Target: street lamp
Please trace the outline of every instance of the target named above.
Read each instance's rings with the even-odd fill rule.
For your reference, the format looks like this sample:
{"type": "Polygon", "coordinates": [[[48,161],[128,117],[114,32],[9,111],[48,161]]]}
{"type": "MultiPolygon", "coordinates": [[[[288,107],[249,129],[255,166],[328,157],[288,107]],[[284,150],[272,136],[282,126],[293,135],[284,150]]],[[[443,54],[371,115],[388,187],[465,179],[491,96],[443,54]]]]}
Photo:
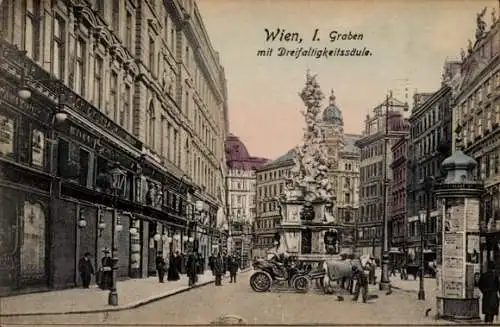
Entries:
{"type": "Polygon", "coordinates": [[[78,227],[81,228],[85,228],[87,225],[87,221],[85,219],[84,212],[85,212],[83,208],[80,209],[78,224],[78,227]]]}
{"type": "Polygon", "coordinates": [[[385,117],[384,145],[384,159],[383,163],[384,167],[383,174],[383,184],[384,188],[383,205],[383,228],[382,255],[382,265],[381,278],[379,286],[380,290],[390,290],[389,269],[388,236],[388,191],[389,181],[387,172],[388,160],[389,132],[389,101],[392,96],[392,92],[386,96],[385,117]]]}
{"type": "Polygon", "coordinates": [[[118,306],[118,295],[116,281],[117,283],[118,255],[118,250],[116,237],[117,237],[116,233],[122,231],[123,227],[120,223],[120,221],[117,213],[116,204],[118,193],[122,188],[125,181],[125,174],[120,168],[118,163],[114,163],[113,168],[109,172],[111,179],[111,189],[113,198],[112,205],[113,209],[113,213],[112,236],[113,234],[112,243],[112,286],[109,293],[108,300],[108,304],[114,306],[118,306]]]}
{"type": "Polygon", "coordinates": [[[425,270],[424,263],[425,265],[424,256],[424,232],[426,217],[426,212],[422,209],[419,214],[420,234],[420,266],[419,283],[418,300],[425,300],[424,276],[424,268],[425,270]]]}

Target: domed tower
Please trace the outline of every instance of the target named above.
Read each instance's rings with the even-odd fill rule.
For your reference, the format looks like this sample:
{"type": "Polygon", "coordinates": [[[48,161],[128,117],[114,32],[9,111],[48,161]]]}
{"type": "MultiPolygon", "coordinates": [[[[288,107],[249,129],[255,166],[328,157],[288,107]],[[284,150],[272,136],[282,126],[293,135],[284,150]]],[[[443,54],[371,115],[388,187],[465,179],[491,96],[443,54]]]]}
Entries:
{"type": "Polygon", "coordinates": [[[344,137],[342,112],[338,107],[335,102],[336,98],[334,94],[334,90],[332,88],[329,100],[329,104],[323,111],[321,127],[325,136],[325,141],[328,148],[328,154],[335,160],[332,162],[337,162],[338,158],[338,151],[344,147],[344,144],[343,135],[344,137]]]}

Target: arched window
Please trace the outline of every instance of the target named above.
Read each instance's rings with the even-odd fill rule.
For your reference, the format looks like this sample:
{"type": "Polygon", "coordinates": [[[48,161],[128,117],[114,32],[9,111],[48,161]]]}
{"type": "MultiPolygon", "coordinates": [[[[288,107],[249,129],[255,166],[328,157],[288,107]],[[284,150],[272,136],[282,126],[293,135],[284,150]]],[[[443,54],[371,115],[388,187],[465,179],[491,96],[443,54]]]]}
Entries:
{"type": "Polygon", "coordinates": [[[151,102],[149,107],[146,113],[145,135],[145,140],[147,145],[154,149],[155,143],[154,145],[155,133],[155,117],[153,103],[151,102]]]}

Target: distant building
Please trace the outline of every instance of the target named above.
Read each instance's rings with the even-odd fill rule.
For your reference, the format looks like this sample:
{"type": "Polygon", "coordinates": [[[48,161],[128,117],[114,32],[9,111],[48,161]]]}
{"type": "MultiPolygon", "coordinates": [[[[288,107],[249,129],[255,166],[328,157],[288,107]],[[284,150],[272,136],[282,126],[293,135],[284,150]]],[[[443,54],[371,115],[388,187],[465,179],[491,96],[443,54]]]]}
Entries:
{"type": "Polygon", "coordinates": [[[281,220],[280,210],[278,205],[277,198],[280,194],[284,193],[285,185],[285,179],[290,177],[290,169],[294,166],[294,162],[293,158],[295,154],[295,149],[290,151],[274,160],[267,162],[256,170],[256,174],[257,180],[256,184],[257,196],[256,200],[257,206],[255,222],[255,239],[253,252],[253,256],[265,257],[267,250],[272,247],[273,241],[281,220]]]}
{"type": "Polygon", "coordinates": [[[400,138],[391,148],[392,158],[391,166],[393,179],[391,180],[389,190],[390,195],[389,210],[391,224],[389,228],[390,230],[390,244],[391,250],[403,253],[405,248],[407,235],[406,230],[406,219],[407,215],[406,206],[406,188],[407,166],[407,156],[408,136],[406,135],[400,138]]]}
{"type": "MultiPolygon", "coordinates": [[[[337,210],[336,215],[341,223],[345,225],[354,225],[358,221],[359,197],[359,176],[360,150],[355,144],[361,137],[361,135],[345,134],[343,128],[343,121],[342,112],[335,102],[336,98],[332,90],[329,99],[329,105],[324,109],[320,125],[324,133],[329,156],[332,162],[337,163],[330,172],[330,177],[337,192],[335,205],[337,210]]],[[[354,239],[342,243],[352,248],[354,239]]]]}
{"type": "Polygon", "coordinates": [[[246,266],[248,262],[251,247],[252,237],[252,228],[256,213],[255,209],[256,203],[255,199],[256,179],[255,170],[269,160],[264,158],[256,157],[252,157],[243,143],[237,136],[231,134],[226,139],[225,146],[227,173],[226,181],[227,193],[227,216],[229,220],[229,225],[228,227],[232,237],[232,251],[240,255],[242,260],[242,266],[246,266]]]}
{"type": "Polygon", "coordinates": [[[385,196],[384,173],[388,184],[392,177],[392,172],[390,166],[392,162],[391,153],[391,147],[402,137],[407,134],[407,122],[403,114],[407,109],[407,104],[396,99],[391,96],[373,109],[373,116],[367,115],[365,122],[365,128],[362,138],[355,143],[360,149],[361,153],[360,172],[360,194],[358,230],[358,246],[361,253],[366,254],[372,254],[377,257],[381,257],[381,245],[383,233],[383,219],[385,212],[384,202],[385,196]],[[386,136],[390,140],[384,150],[386,136]]]}
{"type": "MultiPolygon", "coordinates": [[[[419,94],[414,95],[414,105],[409,120],[411,128],[408,144],[407,173],[406,179],[407,195],[406,204],[407,220],[407,229],[406,242],[404,246],[410,259],[419,260],[420,256],[419,250],[421,241],[420,232],[419,212],[426,210],[427,206],[427,199],[424,187],[424,178],[433,178],[435,182],[439,182],[441,178],[441,162],[451,154],[452,131],[451,102],[451,89],[444,83],[439,90],[433,93],[426,93],[424,98],[419,94]]],[[[427,221],[424,229],[426,244],[424,248],[424,253],[428,261],[435,260],[439,242],[437,232],[441,220],[435,197],[431,195],[431,219],[427,221]]],[[[452,68],[454,63],[446,63],[445,72],[452,68]]]]}

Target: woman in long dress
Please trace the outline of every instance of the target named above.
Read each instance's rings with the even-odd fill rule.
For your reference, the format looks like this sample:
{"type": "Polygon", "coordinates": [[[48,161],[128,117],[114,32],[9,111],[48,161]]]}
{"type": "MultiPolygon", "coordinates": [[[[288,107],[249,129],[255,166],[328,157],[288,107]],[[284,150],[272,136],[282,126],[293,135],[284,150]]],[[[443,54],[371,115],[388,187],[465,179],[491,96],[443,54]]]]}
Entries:
{"type": "Polygon", "coordinates": [[[168,270],[167,275],[167,280],[170,281],[176,281],[180,279],[177,262],[176,256],[174,253],[170,253],[168,270]]]}

